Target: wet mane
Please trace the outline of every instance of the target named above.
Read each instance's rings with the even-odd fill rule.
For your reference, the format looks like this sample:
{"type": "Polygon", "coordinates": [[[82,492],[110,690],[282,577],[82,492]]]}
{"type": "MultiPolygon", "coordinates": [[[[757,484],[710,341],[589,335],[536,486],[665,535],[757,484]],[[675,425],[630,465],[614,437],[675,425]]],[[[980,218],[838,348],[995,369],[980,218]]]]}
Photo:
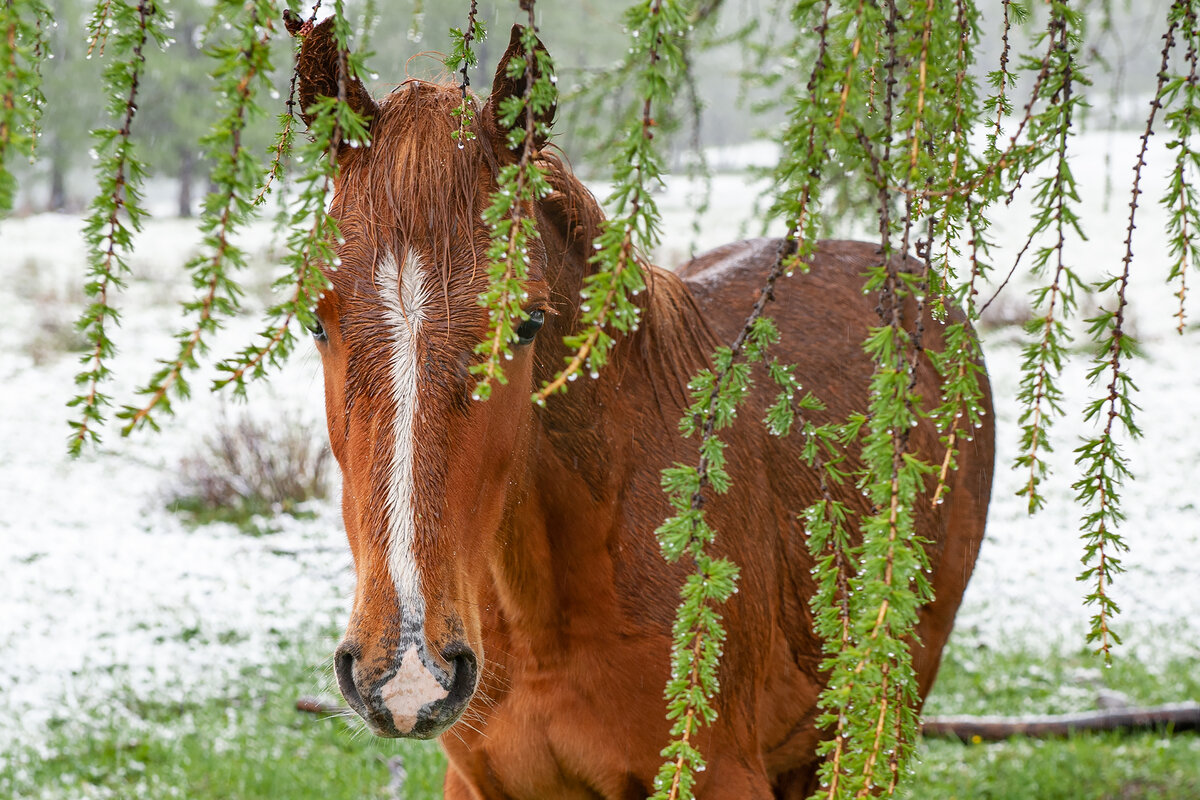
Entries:
{"type": "MultiPolygon", "coordinates": [[[[475,261],[486,248],[486,232],[479,217],[488,206],[500,165],[493,144],[501,136],[488,125],[477,98],[467,96],[475,121],[471,126],[475,137],[458,145],[453,138],[459,124],[452,112],[459,107],[462,95],[458,86],[412,79],[399,86],[379,103],[379,112],[372,124],[372,146],[345,152],[334,215],[356,229],[360,245],[376,252],[363,254],[365,263],[374,263],[374,254],[387,248],[402,253],[412,245],[429,252],[447,282],[453,269],[453,253],[471,250],[473,274],[483,266],[475,261]]],[[[594,238],[603,215],[594,197],[573,175],[558,156],[543,150],[537,158],[555,192],[542,202],[568,245],[594,238]]]]}
{"type": "Polygon", "coordinates": [[[385,250],[402,253],[414,245],[426,249],[444,271],[449,270],[451,252],[476,225],[481,202],[486,202],[486,192],[481,184],[481,166],[491,167],[478,140],[467,142],[459,152],[450,134],[458,127],[449,112],[458,105],[459,96],[456,88],[413,80],[401,85],[380,103],[379,112],[372,123],[372,146],[344,153],[334,213],[344,226],[355,228],[357,245],[375,251],[363,254],[363,263],[374,264],[378,253],[385,250]]]}

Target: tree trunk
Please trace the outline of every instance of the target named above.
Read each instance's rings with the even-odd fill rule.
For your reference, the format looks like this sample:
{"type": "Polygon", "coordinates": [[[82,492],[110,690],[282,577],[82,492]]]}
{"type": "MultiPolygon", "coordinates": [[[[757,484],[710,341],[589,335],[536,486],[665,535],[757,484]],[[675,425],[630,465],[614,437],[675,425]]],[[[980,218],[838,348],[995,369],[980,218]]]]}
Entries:
{"type": "Polygon", "coordinates": [[[49,211],[64,211],[67,203],[65,184],[65,171],[67,166],[66,161],[62,154],[60,143],[56,140],[52,149],[51,164],[50,190],[47,207],[49,211]]]}
{"type": "Polygon", "coordinates": [[[192,186],[194,174],[194,160],[191,148],[182,145],[178,150],[179,158],[179,184],[178,207],[180,218],[190,218],[192,213],[192,186]]]}

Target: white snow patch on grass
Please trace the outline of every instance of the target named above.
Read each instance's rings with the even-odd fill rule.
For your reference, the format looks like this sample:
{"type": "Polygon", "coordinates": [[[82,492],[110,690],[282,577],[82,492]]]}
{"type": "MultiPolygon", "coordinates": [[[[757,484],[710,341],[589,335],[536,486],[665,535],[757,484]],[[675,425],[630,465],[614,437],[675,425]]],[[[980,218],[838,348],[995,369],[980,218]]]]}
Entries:
{"type": "MultiPolygon", "coordinates": [[[[139,433],[122,440],[114,426],[105,432],[104,445],[75,461],[66,456],[67,422],[78,353],[62,353],[39,367],[28,352],[42,318],[78,314],[84,257],[77,218],[47,215],[0,223],[0,301],[11,312],[8,333],[0,353],[0,508],[0,653],[0,743],[33,736],[51,718],[71,719],[72,714],[125,687],[156,701],[218,689],[247,665],[274,663],[279,645],[306,631],[327,631],[343,612],[352,577],[336,500],[310,503],[315,519],[278,518],[274,535],[248,538],[231,525],[215,524],[192,530],[164,507],[182,457],[202,450],[202,441],[232,403],[206,391],[215,371],[207,367],[193,378],[194,400],[179,404],[180,417],[163,419],[163,433],[139,433]]],[[[197,240],[188,222],[153,220],[139,237],[135,268],[146,270],[121,297],[122,325],[113,332],[121,352],[112,365],[118,378],[107,389],[117,405],[134,401],[133,388],[150,375],[155,359],[172,356],[172,334],[185,323],[175,302],[189,291],[181,269],[197,240]]],[[[271,420],[283,408],[324,435],[320,368],[314,355],[299,355],[271,383],[253,387],[248,412],[271,420]]],[[[259,321],[252,315],[233,321],[213,342],[213,353],[230,354],[252,337],[259,321]]],[[[260,274],[270,229],[258,228],[245,239],[260,274]]]]}

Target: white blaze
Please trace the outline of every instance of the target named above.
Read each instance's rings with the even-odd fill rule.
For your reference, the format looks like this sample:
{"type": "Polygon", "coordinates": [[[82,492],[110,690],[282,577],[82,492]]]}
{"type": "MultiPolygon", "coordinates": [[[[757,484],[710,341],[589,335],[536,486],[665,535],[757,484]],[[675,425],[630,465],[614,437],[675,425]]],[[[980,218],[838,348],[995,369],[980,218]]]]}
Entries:
{"type": "Polygon", "coordinates": [[[405,256],[402,275],[393,252],[387,252],[376,267],[376,288],[385,310],[390,333],[392,393],[394,413],[392,462],[390,471],[387,504],[389,525],[388,562],[390,572],[406,617],[410,615],[413,623],[423,625],[424,606],[413,548],[415,539],[413,458],[414,454],[414,421],[416,413],[418,364],[417,341],[428,296],[417,255],[411,248],[405,256]]]}

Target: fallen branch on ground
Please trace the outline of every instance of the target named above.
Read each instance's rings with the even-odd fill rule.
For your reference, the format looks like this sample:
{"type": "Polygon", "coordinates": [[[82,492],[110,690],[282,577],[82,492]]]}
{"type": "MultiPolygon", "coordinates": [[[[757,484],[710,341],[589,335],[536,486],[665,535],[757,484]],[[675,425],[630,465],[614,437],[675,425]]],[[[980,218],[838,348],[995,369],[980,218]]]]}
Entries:
{"type": "Polygon", "coordinates": [[[989,716],[946,716],[925,718],[922,732],[924,736],[957,738],[965,742],[980,741],[1000,741],[1015,736],[1042,738],[1065,736],[1076,732],[1115,731],[1126,732],[1169,729],[1173,732],[1194,731],[1200,730],[1200,703],[1187,702],[1140,708],[1119,708],[1068,714],[1013,717],[989,716]]]}

